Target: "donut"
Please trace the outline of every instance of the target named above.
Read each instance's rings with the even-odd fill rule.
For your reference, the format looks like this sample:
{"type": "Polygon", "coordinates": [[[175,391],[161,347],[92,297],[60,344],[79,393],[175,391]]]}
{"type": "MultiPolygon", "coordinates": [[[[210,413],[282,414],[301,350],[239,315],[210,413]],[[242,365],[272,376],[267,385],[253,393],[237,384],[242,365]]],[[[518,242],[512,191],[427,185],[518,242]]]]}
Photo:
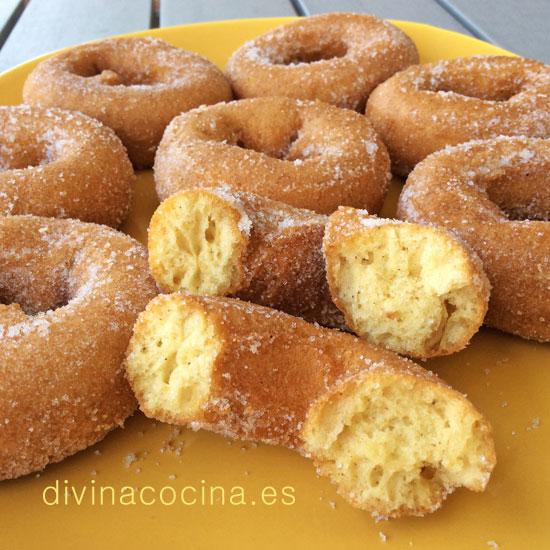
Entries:
{"type": "Polygon", "coordinates": [[[390,152],[393,171],[404,176],[419,162],[432,153],[442,148],[476,139],[489,139],[502,135],[550,138],[550,66],[537,61],[521,58],[501,56],[474,56],[410,67],[398,73],[376,88],[368,100],[366,112],[390,152]]]}
{"type": "Polygon", "coordinates": [[[492,286],[492,290],[485,324],[526,338],[543,342],[550,341],[550,189],[549,185],[550,163],[550,139],[503,136],[489,140],[473,141],[436,152],[417,165],[410,175],[399,199],[398,216],[409,221],[436,224],[447,228],[468,244],[479,256],[492,286]]]}
{"type": "Polygon", "coordinates": [[[366,118],[358,113],[317,102],[311,102],[279,97],[249,99],[200,108],[176,117],[167,128],[158,149],[154,169],[157,194],[162,201],[175,192],[190,188],[227,186],[236,190],[249,192],[319,213],[332,213],[340,204],[368,209],[372,214],[379,211],[386,195],[390,176],[387,151],[366,118]]]}
{"type": "Polygon", "coordinates": [[[312,325],[303,320],[269,308],[229,298],[192,296],[178,293],[156,297],[139,316],[132,335],[125,364],[128,378],[145,415],[173,424],[207,429],[228,437],[283,445],[312,458],[320,474],[328,476],[346,501],[377,516],[395,517],[433,512],[456,487],[463,486],[478,492],[484,490],[496,461],[490,425],[465,397],[414,363],[343,332],[312,325]]]}
{"type": "Polygon", "coordinates": [[[148,273],[144,248],[131,238],[106,227],[77,221],[29,216],[7,216],[0,220],[0,479],[10,479],[41,470],[48,464],[58,462],[100,440],[112,429],[122,424],[135,408],[135,399],[125,379],[122,363],[136,316],[156,293],[154,282],[148,273]]]}
{"type": "Polygon", "coordinates": [[[464,348],[482,324],[488,305],[490,286],[479,257],[460,242],[448,231],[435,227],[370,216],[366,212],[347,207],[342,207],[330,216],[323,239],[323,248],[330,291],[335,304],[344,313],[347,325],[360,336],[377,345],[381,345],[395,352],[413,357],[424,358],[451,354],[464,348]]]}
{"type": "Polygon", "coordinates": [[[148,232],[149,267],[160,289],[165,292],[181,291],[199,295],[237,296],[242,299],[275,308],[323,325],[340,327],[344,325],[342,316],[332,302],[327,284],[321,245],[327,217],[248,193],[217,188],[205,189],[182,191],[171,196],[159,206],[152,216],[148,232]]]}
{"type": "Polygon", "coordinates": [[[398,71],[418,62],[418,53],[416,47],[409,37],[399,29],[387,22],[370,15],[349,13],[331,13],[300,19],[283,25],[244,44],[230,58],[226,67],[226,73],[238,98],[273,96],[284,96],[298,99],[319,100],[341,107],[362,111],[369,95],[376,86],[398,71]]]}
{"type": "Polygon", "coordinates": [[[127,148],[130,159],[138,167],[150,167],[153,163],[155,151],[165,128],[172,118],[182,112],[204,104],[210,104],[232,99],[230,86],[223,74],[214,64],[199,55],[176,48],[162,40],[149,37],[132,37],[101,40],[66,50],[39,63],[24,83],[23,96],[26,103],[47,107],[58,107],[82,112],[99,120],[114,130],[127,148]]]}
{"type": "Polygon", "coordinates": [[[0,216],[27,214],[47,217],[72,218],[118,227],[128,214],[135,176],[124,147],[113,131],[92,118],[76,112],[19,105],[15,106],[0,106],[0,216]]]}

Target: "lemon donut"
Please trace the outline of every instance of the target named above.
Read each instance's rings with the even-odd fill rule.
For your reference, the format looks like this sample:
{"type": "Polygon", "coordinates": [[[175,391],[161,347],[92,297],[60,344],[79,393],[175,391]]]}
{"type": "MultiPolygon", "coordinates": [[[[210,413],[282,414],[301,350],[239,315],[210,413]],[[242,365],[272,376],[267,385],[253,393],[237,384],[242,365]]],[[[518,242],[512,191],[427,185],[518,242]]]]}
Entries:
{"type": "Polygon", "coordinates": [[[162,201],[175,192],[190,188],[227,186],[236,190],[249,192],[320,213],[331,213],[340,205],[356,206],[377,214],[383,204],[389,181],[389,159],[386,149],[366,118],[360,114],[322,103],[277,97],[243,100],[196,109],[175,118],[168,127],[159,146],[154,167],[157,193],[162,201]]]}
{"type": "Polygon", "coordinates": [[[503,135],[511,136],[550,137],[550,66],[528,59],[500,56],[475,56],[410,67],[395,75],[378,87],[371,95],[367,104],[366,113],[389,150],[394,172],[405,175],[419,162],[431,153],[450,145],[461,143],[475,139],[487,139],[503,135]]]}
{"type": "Polygon", "coordinates": [[[447,148],[428,157],[411,172],[399,200],[398,216],[409,221],[433,223],[448,228],[468,244],[479,256],[492,286],[489,308],[485,320],[487,325],[527,338],[545,342],[550,340],[550,194],[549,178],[550,170],[550,139],[500,137],[491,140],[471,142],[447,148]]]}
{"type": "Polygon", "coordinates": [[[153,163],[155,151],[165,128],[172,118],[182,112],[203,104],[209,104],[232,99],[230,86],[221,71],[212,63],[199,55],[179,49],[159,39],[134,37],[103,40],[69,49],[43,61],[32,71],[24,85],[23,95],[26,102],[36,105],[81,111],[101,121],[109,127],[113,128],[127,148],[131,160],[137,167],[150,167],[153,163]]]}
{"type": "Polygon", "coordinates": [[[418,62],[418,53],[414,44],[405,33],[389,23],[370,15],[347,13],[332,13],[303,18],[281,26],[243,45],[231,57],[226,67],[226,71],[237,97],[283,96],[301,99],[316,99],[342,107],[363,111],[369,93],[379,84],[401,69],[418,62]]]}
{"type": "Polygon", "coordinates": [[[106,227],[74,221],[28,216],[7,216],[0,220],[0,479],[10,479],[43,469],[49,463],[57,462],[102,439],[110,430],[122,424],[135,408],[135,400],[128,386],[121,366],[136,316],[156,293],[154,282],[148,273],[144,248],[131,238],[106,227]]]}
{"type": "Polygon", "coordinates": [[[12,107],[0,106],[0,215],[32,214],[49,217],[68,217],[117,227],[125,218],[129,208],[131,192],[135,177],[124,147],[113,131],[95,120],[80,113],[53,109],[43,109],[23,105],[12,107]]]}

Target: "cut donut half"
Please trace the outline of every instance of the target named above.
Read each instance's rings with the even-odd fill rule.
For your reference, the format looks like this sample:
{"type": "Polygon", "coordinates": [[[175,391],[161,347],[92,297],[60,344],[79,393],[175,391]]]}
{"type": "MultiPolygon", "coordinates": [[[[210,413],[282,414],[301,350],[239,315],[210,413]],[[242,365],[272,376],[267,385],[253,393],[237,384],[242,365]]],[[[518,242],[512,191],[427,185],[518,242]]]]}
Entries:
{"type": "Polygon", "coordinates": [[[344,314],[348,325],[359,335],[374,343],[401,354],[422,358],[449,354],[464,348],[482,324],[488,305],[490,285],[478,257],[447,231],[434,227],[377,218],[359,210],[342,207],[329,218],[323,244],[329,285],[334,302],[344,314]]]}

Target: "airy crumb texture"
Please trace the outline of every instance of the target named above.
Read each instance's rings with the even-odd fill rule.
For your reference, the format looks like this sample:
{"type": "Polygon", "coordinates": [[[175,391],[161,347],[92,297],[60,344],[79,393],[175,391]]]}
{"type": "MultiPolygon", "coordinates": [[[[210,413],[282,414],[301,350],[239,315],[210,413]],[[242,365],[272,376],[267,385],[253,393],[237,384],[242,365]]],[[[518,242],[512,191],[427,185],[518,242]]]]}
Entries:
{"type": "Polygon", "coordinates": [[[423,515],[438,508],[447,495],[457,487],[463,486],[474,491],[482,491],[488,481],[495,459],[488,428],[482,417],[449,389],[438,385],[427,385],[419,379],[372,375],[359,382],[352,382],[311,408],[303,433],[306,450],[311,454],[322,475],[326,475],[337,485],[339,493],[357,507],[375,511],[382,516],[423,515]]]}
{"type": "Polygon", "coordinates": [[[156,297],[138,319],[129,347],[126,364],[127,377],[146,415],[167,422],[211,430],[232,438],[284,445],[312,458],[319,470],[336,484],[341,495],[353,505],[382,517],[421,515],[439,508],[447,495],[461,485],[478,492],[484,490],[496,461],[490,425],[468,400],[430,372],[405,359],[343,332],[322,328],[275,310],[229,298],[193,296],[178,293],[156,297]]]}
{"type": "Polygon", "coordinates": [[[374,343],[402,354],[422,358],[448,354],[464,348],[481,325],[488,306],[490,286],[478,258],[448,232],[433,227],[375,218],[353,208],[340,208],[329,220],[324,240],[324,247],[329,283],[334,301],[344,314],[348,325],[359,335],[374,343]]]}
{"type": "Polygon", "coordinates": [[[178,302],[166,301],[161,308],[155,303],[150,303],[147,316],[141,316],[134,329],[134,336],[132,341],[131,374],[134,392],[141,396],[141,402],[144,409],[153,411],[164,410],[171,415],[180,415],[191,418],[198,413],[199,407],[210,393],[211,375],[214,362],[220,350],[220,342],[215,339],[215,331],[203,312],[197,309],[182,308],[178,302]]]}
{"type": "Polygon", "coordinates": [[[246,216],[228,202],[214,194],[194,190],[174,195],[162,203],[155,212],[151,220],[148,237],[149,263],[152,274],[161,288],[166,291],[183,290],[194,294],[215,295],[223,295],[235,292],[240,286],[243,275],[241,267],[242,256],[247,244],[247,234],[240,229],[246,225],[246,216]]]}

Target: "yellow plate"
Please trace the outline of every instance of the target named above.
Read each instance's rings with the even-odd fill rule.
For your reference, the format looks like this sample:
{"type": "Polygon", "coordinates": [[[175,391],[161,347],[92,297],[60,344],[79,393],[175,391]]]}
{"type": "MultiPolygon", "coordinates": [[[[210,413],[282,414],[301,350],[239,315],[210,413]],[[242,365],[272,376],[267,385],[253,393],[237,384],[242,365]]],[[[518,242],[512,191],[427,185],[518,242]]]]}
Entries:
{"type": "MultiPolygon", "coordinates": [[[[206,432],[180,431],[151,421],[138,414],[96,446],[45,470],[42,474],[0,484],[0,547],[8,549],[123,548],[278,548],[282,546],[310,548],[375,548],[384,543],[391,548],[469,549],[494,547],[520,549],[550,548],[549,496],[550,484],[550,348],[484,329],[464,352],[425,364],[469,396],[494,425],[498,458],[497,467],[485,493],[475,494],[462,489],[450,497],[443,509],[428,517],[376,523],[369,515],[345,504],[326,480],[317,478],[309,461],[285,449],[232,442],[206,432]],[[170,505],[176,491],[178,500],[170,505]],[[186,504],[180,500],[182,489],[186,504]]],[[[281,23],[285,19],[261,19],[201,24],[148,31],[136,34],[157,36],[183,48],[199,52],[222,66],[231,52],[243,42],[281,23]]],[[[496,47],[462,35],[421,24],[397,22],[417,43],[423,62],[472,54],[508,53],[496,47]]],[[[156,201],[150,173],[142,173],[139,180],[133,212],[125,230],[144,241],[147,223],[156,201]]],[[[0,76],[0,104],[20,103],[23,81],[37,61],[31,61],[0,76]]],[[[390,214],[398,190],[397,183],[384,212],[390,214]]]]}

